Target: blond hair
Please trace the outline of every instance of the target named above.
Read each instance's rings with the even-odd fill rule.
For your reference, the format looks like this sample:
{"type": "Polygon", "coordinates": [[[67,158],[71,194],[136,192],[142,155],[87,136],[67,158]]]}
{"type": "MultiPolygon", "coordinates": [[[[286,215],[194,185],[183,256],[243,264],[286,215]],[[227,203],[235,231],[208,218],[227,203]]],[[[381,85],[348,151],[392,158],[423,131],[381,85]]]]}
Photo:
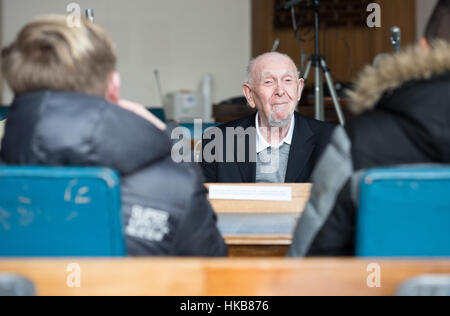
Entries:
{"type": "Polygon", "coordinates": [[[77,92],[104,97],[107,89],[108,78],[115,71],[116,63],[116,57],[111,39],[103,28],[82,18],[80,27],[69,27],[65,15],[47,15],[39,17],[25,26],[11,45],[1,51],[1,69],[4,77],[13,91],[16,95],[41,90],[53,90],[77,92]]]}

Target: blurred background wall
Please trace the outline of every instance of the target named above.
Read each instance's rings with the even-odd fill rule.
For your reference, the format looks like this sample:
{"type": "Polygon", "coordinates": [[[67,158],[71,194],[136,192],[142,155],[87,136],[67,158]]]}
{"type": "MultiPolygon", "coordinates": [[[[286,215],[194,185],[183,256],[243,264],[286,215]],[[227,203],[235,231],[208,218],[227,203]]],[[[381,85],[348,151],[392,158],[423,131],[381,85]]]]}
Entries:
{"type": "MultiPolygon", "coordinates": [[[[66,6],[73,1],[79,3],[83,9],[90,7],[94,8],[96,20],[108,30],[116,44],[119,61],[118,67],[122,77],[123,88],[122,93],[123,97],[140,102],[150,107],[158,107],[162,106],[158,93],[153,73],[154,69],[159,69],[162,84],[165,93],[186,89],[197,90],[204,75],[211,72],[213,80],[213,103],[230,97],[241,94],[241,85],[245,77],[245,69],[251,54],[251,41],[250,0],[92,0],[88,1],[82,0],[65,1],[59,0],[3,0],[1,30],[4,45],[11,42],[21,27],[33,17],[46,13],[57,13],[66,14],[66,6]]],[[[9,103],[12,97],[8,90],[4,90],[2,103],[9,103]]]]}
{"type": "Polygon", "coordinates": [[[427,22],[434,8],[438,1],[439,0],[416,0],[416,27],[417,39],[419,39],[423,34],[425,30],[427,22]]]}
{"type": "MultiPolygon", "coordinates": [[[[241,94],[241,85],[245,75],[245,68],[250,58],[271,49],[275,40],[280,39],[279,50],[292,56],[300,67],[301,51],[290,27],[279,29],[274,28],[275,0],[90,0],[78,0],[83,9],[90,7],[94,8],[97,22],[105,26],[116,43],[119,60],[118,68],[121,73],[123,85],[122,96],[142,103],[149,107],[161,107],[161,103],[153,73],[155,69],[159,70],[164,93],[182,90],[198,90],[204,75],[210,73],[213,79],[212,101],[215,103],[241,94]]],[[[329,27],[321,30],[321,48],[329,63],[335,81],[352,81],[360,70],[378,54],[393,51],[389,40],[391,27],[395,25],[402,27],[402,45],[412,44],[422,36],[426,23],[437,0],[377,0],[381,7],[382,27],[373,29],[363,26],[358,28],[344,27],[329,27]]],[[[11,41],[23,25],[36,15],[52,12],[65,14],[67,5],[73,1],[61,0],[0,0],[0,43],[2,47],[11,41]]],[[[12,99],[11,92],[0,84],[0,101],[7,105],[12,99]]],[[[309,55],[313,50],[313,41],[302,43],[304,52],[309,55]]],[[[0,124],[0,138],[3,133],[2,129],[4,122],[0,124]]],[[[313,74],[309,82],[313,82],[313,74]]]]}

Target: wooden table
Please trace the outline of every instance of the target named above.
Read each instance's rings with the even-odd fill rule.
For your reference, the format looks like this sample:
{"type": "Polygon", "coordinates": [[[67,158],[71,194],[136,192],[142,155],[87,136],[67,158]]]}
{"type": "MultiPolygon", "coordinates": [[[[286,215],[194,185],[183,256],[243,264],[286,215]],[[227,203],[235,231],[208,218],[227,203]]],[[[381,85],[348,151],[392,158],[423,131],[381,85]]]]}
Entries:
{"type": "MultiPolygon", "coordinates": [[[[289,202],[267,201],[209,200],[218,215],[218,225],[229,248],[230,257],[251,257],[255,256],[274,257],[281,257],[286,255],[291,244],[293,230],[310,197],[311,184],[277,184],[276,186],[292,187],[293,199],[289,202]]],[[[212,185],[260,186],[274,186],[273,184],[206,184],[207,189],[212,185]]]]}
{"type": "Polygon", "coordinates": [[[148,295],[179,296],[221,296],[336,295],[394,295],[399,285],[410,278],[425,274],[450,274],[450,261],[406,261],[363,260],[349,259],[176,259],[133,259],[86,259],[0,260],[0,273],[12,273],[26,277],[35,283],[38,295],[63,295],[67,296],[88,295],[148,295]],[[373,262],[380,267],[380,287],[369,287],[367,280],[372,274],[373,262]],[[68,271],[68,267],[73,267],[74,262],[79,268],[80,287],[68,287],[68,280],[74,281],[72,272],[68,271]]]}

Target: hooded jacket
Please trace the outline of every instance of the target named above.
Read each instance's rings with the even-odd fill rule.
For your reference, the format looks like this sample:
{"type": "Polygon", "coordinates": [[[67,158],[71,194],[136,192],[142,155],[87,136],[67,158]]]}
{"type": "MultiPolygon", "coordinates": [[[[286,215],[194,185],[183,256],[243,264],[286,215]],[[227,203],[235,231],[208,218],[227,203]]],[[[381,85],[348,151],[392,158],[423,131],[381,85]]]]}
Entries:
{"type": "Polygon", "coordinates": [[[352,256],[355,252],[355,240],[359,178],[367,168],[426,163],[450,163],[450,43],[437,40],[427,52],[418,46],[412,47],[398,54],[390,56],[376,67],[367,67],[359,77],[354,91],[350,93],[352,111],[360,115],[344,128],[336,129],[331,143],[325,151],[313,174],[313,188],[311,198],[295,229],[293,244],[290,250],[290,256],[352,256]]]}
{"type": "Polygon", "coordinates": [[[216,226],[216,216],[206,197],[206,191],[199,171],[185,165],[174,163],[171,158],[171,143],[169,137],[163,132],[144,119],[103,99],[78,93],[42,91],[16,97],[11,107],[6,126],[0,156],[3,163],[14,165],[83,166],[100,166],[114,169],[120,173],[123,222],[128,255],[134,256],[226,256],[227,248],[216,226]],[[147,218],[158,218],[157,225],[147,218]]]}

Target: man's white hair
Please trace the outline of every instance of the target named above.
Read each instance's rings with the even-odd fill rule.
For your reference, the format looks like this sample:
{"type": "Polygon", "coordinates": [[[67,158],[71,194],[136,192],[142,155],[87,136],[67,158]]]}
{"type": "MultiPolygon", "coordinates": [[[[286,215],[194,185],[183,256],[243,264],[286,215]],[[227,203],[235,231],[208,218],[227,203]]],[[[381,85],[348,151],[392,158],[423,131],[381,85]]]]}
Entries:
{"type": "Polygon", "coordinates": [[[254,82],[253,74],[254,68],[257,62],[258,61],[262,58],[271,55],[276,55],[278,56],[287,58],[294,66],[299,79],[301,77],[301,73],[299,72],[297,67],[295,63],[292,58],[288,55],[277,52],[268,52],[260,55],[255,58],[251,59],[247,67],[247,77],[245,83],[249,84],[253,84],[254,82]]]}

